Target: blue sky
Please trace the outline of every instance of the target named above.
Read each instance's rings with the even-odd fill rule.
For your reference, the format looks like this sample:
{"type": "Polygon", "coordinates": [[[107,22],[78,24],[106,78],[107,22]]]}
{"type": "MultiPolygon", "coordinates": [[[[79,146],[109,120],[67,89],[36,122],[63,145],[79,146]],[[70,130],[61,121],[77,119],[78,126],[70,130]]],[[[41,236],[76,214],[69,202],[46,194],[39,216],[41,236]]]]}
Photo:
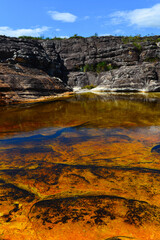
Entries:
{"type": "Polygon", "coordinates": [[[106,35],[135,35],[139,34],[144,35],[160,35],[160,0],[136,0],[132,1],[126,0],[82,0],[78,1],[74,0],[0,0],[0,35],[14,36],[16,37],[24,35],[28,36],[61,37],[69,37],[77,34],[86,37],[94,35],[96,32],[99,36],[106,35]]]}

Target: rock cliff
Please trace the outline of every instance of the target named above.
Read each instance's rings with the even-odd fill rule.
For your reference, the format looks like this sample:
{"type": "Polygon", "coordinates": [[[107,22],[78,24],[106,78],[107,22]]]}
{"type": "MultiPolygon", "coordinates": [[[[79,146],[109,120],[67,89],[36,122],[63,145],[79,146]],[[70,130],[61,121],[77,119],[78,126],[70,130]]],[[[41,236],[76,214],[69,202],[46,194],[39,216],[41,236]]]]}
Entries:
{"type": "Polygon", "coordinates": [[[60,78],[56,77],[58,72],[58,65],[57,56],[48,56],[46,52],[38,41],[12,38],[9,38],[4,36],[0,36],[0,104],[22,102],[40,100],[44,100],[51,97],[55,96],[59,93],[63,93],[71,90],[60,78]],[[55,72],[50,73],[50,68],[55,69],[55,72]]]}
{"type": "Polygon", "coordinates": [[[0,35],[0,94],[1,102],[8,102],[21,101],[25,99],[37,99],[43,96],[50,96],[67,91],[71,91],[72,87],[83,87],[87,85],[95,85],[97,90],[114,91],[160,91],[160,40],[159,36],[147,37],[115,37],[111,36],[103,37],[94,37],[84,38],[80,37],[58,40],[37,40],[17,38],[11,38],[0,35]]]}
{"type": "MultiPolygon", "coordinates": [[[[54,41],[55,46],[55,50],[61,60],[61,64],[63,65],[63,72],[64,80],[72,87],[76,86],[83,87],[86,85],[95,85],[98,89],[120,91],[160,91],[160,66],[159,62],[160,56],[160,51],[159,36],[140,38],[142,37],[115,37],[109,36],[105,37],[76,38],[58,41],[59,40],[54,41]]],[[[45,41],[44,43],[44,49],[48,49],[45,41]]]]}

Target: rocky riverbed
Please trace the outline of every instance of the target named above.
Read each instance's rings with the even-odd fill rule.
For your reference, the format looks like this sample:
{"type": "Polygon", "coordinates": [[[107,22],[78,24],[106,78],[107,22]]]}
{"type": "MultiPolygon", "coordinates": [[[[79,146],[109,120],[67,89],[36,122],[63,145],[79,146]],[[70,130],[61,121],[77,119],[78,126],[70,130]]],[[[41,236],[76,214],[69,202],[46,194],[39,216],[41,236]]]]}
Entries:
{"type": "Polygon", "coordinates": [[[159,165],[160,159],[160,110],[160,94],[153,93],[148,95],[142,94],[135,94],[79,95],[62,101],[58,100],[50,103],[7,106],[0,107],[0,233],[0,239],[5,240],[57,240],[61,239],[66,240],[126,240],[130,239],[145,240],[160,240],[160,169],[159,165]]]}

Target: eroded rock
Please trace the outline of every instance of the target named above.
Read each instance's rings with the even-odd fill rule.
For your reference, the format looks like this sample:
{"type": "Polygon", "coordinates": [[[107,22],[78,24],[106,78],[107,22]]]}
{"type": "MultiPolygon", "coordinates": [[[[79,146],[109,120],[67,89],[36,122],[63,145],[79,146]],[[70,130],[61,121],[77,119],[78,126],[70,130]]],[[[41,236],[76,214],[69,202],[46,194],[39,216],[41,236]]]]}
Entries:
{"type": "Polygon", "coordinates": [[[19,102],[25,99],[37,99],[41,97],[55,96],[54,95],[61,92],[72,91],[72,87],[83,87],[87,85],[94,85],[98,87],[96,90],[111,91],[160,91],[160,66],[159,62],[160,56],[160,49],[157,40],[159,36],[139,38],[137,43],[134,39],[125,41],[125,37],[115,37],[111,36],[103,37],[75,38],[59,40],[38,40],[15,38],[0,36],[0,101],[2,104],[6,103],[19,102]]]}
{"type": "Polygon", "coordinates": [[[1,104],[6,103],[24,102],[23,101],[38,99],[42,97],[47,97],[54,96],[58,93],[62,93],[64,92],[71,91],[71,88],[66,85],[61,79],[54,77],[49,76],[49,75],[42,70],[36,68],[32,68],[20,65],[21,64],[12,64],[0,63],[0,102],[1,104]]]}

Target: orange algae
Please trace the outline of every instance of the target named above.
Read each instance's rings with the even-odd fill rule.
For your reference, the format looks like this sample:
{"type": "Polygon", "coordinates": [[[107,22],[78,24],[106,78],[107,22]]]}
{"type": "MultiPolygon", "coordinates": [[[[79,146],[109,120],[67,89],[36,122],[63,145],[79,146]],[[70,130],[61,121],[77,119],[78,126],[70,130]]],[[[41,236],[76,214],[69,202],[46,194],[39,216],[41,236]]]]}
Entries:
{"type": "Polygon", "coordinates": [[[57,240],[61,239],[66,240],[76,239],[83,240],[126,240],[130,239],[149,240],[160,240],[160,170],[159,166],[160,160],[159,147],[160,137],[159,133],[160,127],[159,96],[156,95],[156,103],[150,102],[150,96],[144,102],[139,95],[131,101],[128,95],[124,96],[118,95],[116,99],[111,96],[101,97],[92,95],[91,98],[87,95],[71,99],[49,103],[0,109],[3,114],[0,120],[1,137],[0,144],[0,236],[3,240],[40,239],[57,240]],[[157,146],[156,150],[152,149],[157,146]]]}

